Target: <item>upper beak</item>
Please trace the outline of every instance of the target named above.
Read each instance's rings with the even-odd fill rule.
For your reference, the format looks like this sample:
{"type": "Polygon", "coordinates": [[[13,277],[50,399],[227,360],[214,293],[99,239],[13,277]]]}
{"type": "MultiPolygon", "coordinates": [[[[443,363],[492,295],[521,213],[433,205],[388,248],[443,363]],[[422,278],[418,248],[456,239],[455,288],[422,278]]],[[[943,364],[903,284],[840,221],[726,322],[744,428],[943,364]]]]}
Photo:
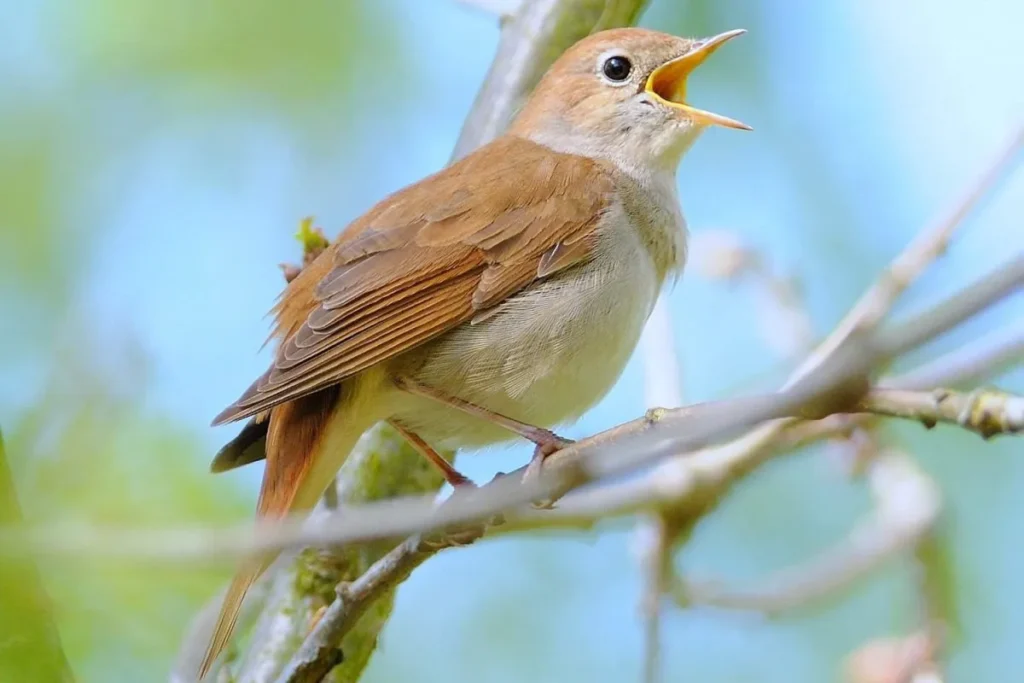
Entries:
{"type": "Polygon", "coordinates": [[[717,125],[751,131],[751,127],[737,120],[691,107],[685,102],[687,77],[715,51],[724,43],[733,38],[746,33],[744,28],[725,32],[700,42],[687,53],[662,65],[653,71],[647,81],[645,90],[667,105],[680,110],[696,122],[703,125],[717,125]]]}

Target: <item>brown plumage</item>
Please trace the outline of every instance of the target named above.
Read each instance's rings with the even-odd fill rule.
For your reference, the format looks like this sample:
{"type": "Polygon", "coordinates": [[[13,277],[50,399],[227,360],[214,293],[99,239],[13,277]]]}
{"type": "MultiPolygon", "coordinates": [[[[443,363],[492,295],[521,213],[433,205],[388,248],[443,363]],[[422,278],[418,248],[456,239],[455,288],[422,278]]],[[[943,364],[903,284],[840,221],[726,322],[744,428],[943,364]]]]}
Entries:
{"type": "MultiPolygon", "coordinates": [[[[272,367],[214,421],[214,425],[270,412],[265,448],[267,464],[257,510],[258,517],[279,517],[294,510],[294,493],[308,474],[309,459],[337,401],[335,387],[345,379],[399,355],[471,319],[475,314],[494,306],[539,278],[549,276],[587,257],[592,232],[613,185],[594,160],[556,153],[524,139],[502,138],[444,170],[383,200],[343,232],[339,239],[289,283],[276,310],[275,336],[282,341],[272,367]],[[567,196],[566,189],[584,177],[594,178],[600,191],[581,197],[567,196]],[[530,183],[524,185],[507,183],[511,174],[530,183]]],[[[229,640],[245,592],[272,560],[272,556],[245,566],[231,583],[202,669],[203,675],[229,640]]],[[[219,470],[258,459],[259,423],[251,423],[240,436],[252,437],[233,458],[221,457],[219,470]]]]}
{"type": "Polygon", "coordinates": [[[497,140],[454,165],[381,201],[353,224],[288,286],[275,311],[277,318],[275,336],[283,342],[272,367],[233,404],[214,419],[214,425],[255,415],[283,402],[314,392],[416,347],[497,304],[539,278],[549,276],[585,258],[592,243],[589,239],[614,186],[600,163],[578,156],[559,154],[525,139],[510,137],[497,140]],[[565,191],[585,178],[594,181],[594,192],[575,196],[565,191]]]}
{"type": "MultiPolygon", "coordinates": [[[[295,506],[295,499],[311,466],[310,457],[315,451],[318,440],[322,437],[326,423],[337,403],[338,389],[332,388],[277,406],[271,410],[266,438],[266,470],[257,504],[257,517],[271,519],[281,517],[295,507],[309,507],[309,504],[295,506]]],[[[245,563],[236,574],[228,587],[207,653],[202,666],[201,677],[205,674],[213,660],[227,644],[235,625],[241,604],[249,587],[274,560],[275,555],[267,555],[245,563]]]]}
{"type": "MultiPolygon", "coordinates": [[[[388,420],[440,467],[435,450],[495,443],[519,434],[544,447],[561,442],[544,428],[578,417],[610,389],[630,356],[662,284],[685,260],[685,235],[673,177],[680,158],[706,124],[742,127],[738,122],[694,109],[681,101],[687,73],[736,31],[699,42],[640,29],[606,31],[583,40],[557,60],[507,134],[449,167],[382,200],[345,229],[338,239],[290,281],[274,311],[277,348],[272,366],[213,421],[215,425],[251,417],[241,432],[218,453],[210,469],[222,471],[267,457],[256,514],[273,519],[312,508],[361,434],[377,421],[388,420]]],[[[199,675],[203,677],[229,640],[246,590],[275,557],[267,554],[245,564],[230,585],[199,675]]],[[[461,476],[449,467],[445,475],[455,485],[461,476]]]]}

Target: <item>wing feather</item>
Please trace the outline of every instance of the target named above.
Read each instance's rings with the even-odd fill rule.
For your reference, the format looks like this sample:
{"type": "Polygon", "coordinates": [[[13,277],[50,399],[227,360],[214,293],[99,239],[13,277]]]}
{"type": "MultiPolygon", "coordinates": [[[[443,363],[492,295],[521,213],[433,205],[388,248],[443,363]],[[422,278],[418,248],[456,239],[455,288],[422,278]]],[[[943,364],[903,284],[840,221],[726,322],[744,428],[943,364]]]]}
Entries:
{"type": "Polygon", "coordinates": [[[584,261],[592,254],[596,226],[610,202],[614,187],[612,171],[601,163],[581,157],[561,154],[519,138],[502,138],[444,170],[385,199],[353,224],[288,286],[274,311],[276,318],[275,337],[280,341],[274,363],[242,396],[215,419],[215,424],[241,419],[317,391],[406,352],[466,322],[486,319],[487,312],[537,280],[584,261]]]}

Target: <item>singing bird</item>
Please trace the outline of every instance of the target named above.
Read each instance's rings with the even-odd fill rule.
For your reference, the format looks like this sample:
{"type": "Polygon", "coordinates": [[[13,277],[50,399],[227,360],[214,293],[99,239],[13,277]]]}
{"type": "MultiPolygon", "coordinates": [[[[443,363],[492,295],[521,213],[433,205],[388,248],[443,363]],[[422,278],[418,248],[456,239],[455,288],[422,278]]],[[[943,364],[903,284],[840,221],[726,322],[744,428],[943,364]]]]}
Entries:
{"type": "MultiPolygon", "coordinates": [[[[271,367],[213,421],[215,425],[251,417],[241,433],[218,454],[211,469],[221,471],[266,458],[257,508],[259,517],[272,518],[313,508],[364,430],[387,420],[457,486],[468,482],[436,450],[479,447],[521,436],[536,444],[535,458],[543,458],[566,443],[547,428],[578,418],[613,386],[634,349],[663,283],[679,274],[686,258],[685,225],[677,197],[676,170],[682,156],[708,125],[750,129],[738,121],[690,106],[686,101],[687,76],[721,45],[745,31],[734,30],[706,39],[686,39],[636,27],[599,32],[576,43],[551,66],[505,135],[439,172],[386,197],[354,222],[288,285],[275,308],[277,350],[271,367]]],[[[244,593],[273,559],[270,555],[244,565],[228,589],[201,671],[204,675],[230,638],[244,593]]]]}

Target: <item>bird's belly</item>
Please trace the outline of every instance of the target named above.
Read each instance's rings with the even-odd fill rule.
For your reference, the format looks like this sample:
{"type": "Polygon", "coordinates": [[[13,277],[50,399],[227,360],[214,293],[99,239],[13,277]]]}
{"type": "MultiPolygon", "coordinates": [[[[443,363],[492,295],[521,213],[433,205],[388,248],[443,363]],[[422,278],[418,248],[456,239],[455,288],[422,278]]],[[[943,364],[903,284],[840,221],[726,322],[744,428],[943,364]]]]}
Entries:
{"type": "MultiPolygon", "coordinates": [[[[596,260],[534,286],[505,302],[494,316],[475,325],[467,323],[425,349],[425,360],[414,374],[414,380],[528,424],[549,427],[577,419],[612,388],[632,354],[661,285],[646,254],[636,253],[636,258],[622,258],[621,250],[613,263],[596,260]]],[[[516,438],[506,430],[432,401],[405,397],[396,408],[396,417],[438,448],[475,447],[516,438]]]]}

